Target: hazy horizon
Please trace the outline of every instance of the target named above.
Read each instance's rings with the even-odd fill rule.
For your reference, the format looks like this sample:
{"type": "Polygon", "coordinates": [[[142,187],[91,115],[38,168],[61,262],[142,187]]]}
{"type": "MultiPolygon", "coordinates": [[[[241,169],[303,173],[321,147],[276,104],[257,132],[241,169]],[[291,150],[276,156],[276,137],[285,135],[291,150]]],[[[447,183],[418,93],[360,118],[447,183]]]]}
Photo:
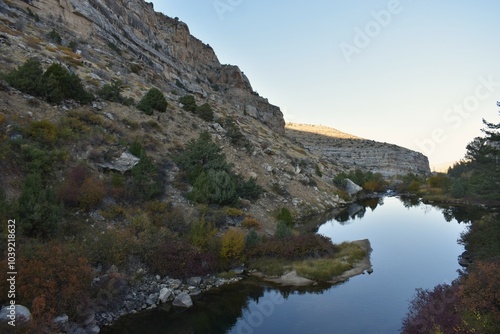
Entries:
{"type": "Polygon", "coordinates": [[[495,102],[500,99],[500,69],[496,63],[500,48],[495,38],[500,28],[500,22],[496,16],[500,6],[496,1],[447,1],[434,2],[405,0],[341,2],[313,1],[309,3],[293,0],[285,3],[236,0],[185,1],[171,0],[167,2],[153,1],[156,10],[187,23],[192,35],[211,45],[221,62],[237,65],[248,77],[254,89],[271,103],[280,107],[287,122],[324,125],[364,138],[396,144],[424,153],[434,165],[460,160],[464,156],[466,144],[481,134],[482,118],[498,123],[498,109],[495,102]]]}

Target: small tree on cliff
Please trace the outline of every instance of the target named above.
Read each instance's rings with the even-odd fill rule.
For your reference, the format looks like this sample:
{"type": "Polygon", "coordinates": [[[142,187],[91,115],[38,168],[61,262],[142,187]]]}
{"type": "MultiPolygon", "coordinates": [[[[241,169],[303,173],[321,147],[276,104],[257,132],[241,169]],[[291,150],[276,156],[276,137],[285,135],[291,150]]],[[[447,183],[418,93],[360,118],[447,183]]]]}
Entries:
{"type": "Polygon", "coordinates": [[[153,86],[141,100],[137,106],[137,108],[143,112],[148,115],[152,115],[154,110],[161,112],[165,112],[167,108],[167,102],[162,92],[153,86]]]}

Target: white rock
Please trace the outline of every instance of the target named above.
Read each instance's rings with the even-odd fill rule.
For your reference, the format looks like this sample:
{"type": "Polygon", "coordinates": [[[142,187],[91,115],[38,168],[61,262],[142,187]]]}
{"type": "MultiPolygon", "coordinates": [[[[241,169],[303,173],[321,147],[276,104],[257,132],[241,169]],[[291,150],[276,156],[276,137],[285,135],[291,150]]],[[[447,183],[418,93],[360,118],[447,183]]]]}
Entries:
{"type": "Polygon", "coordinates": [[[107,163],[99,164],[100,167],[107,169],[115,170],[120,172],[123,173],[130,170],[136,165],[137,165],[141,159],[127,152],[123,152],[119,158],[114,160],[112,163],[107,163]]]}
{"type": "Polygon", "coordinates": [[[176,297],[173,302],[172,305],[182,307],[188,308],[194,305],[193,304],[191,297],[186,293],[182,293],[177,296],[176,297]]]}
{"type": "Polygon", "coordinates": [[[356,194],[360,192],[363,188],[356,184],[351,180],[346,178],[346,185],[345,189],[347,193],[351,196],[356,194]]]}
{"type": "Polygon", "coordinates": [[[16,322],[21,321],[25,321],[31,319],[31,313],[27,307],[20,305],[15,305],[14,307],[10,306],[6,307],[5,306],[1,308],[0,313],[0,322],[7,322],[12,320],[14,320],[10,317],[15,316],[15,318],[16,322]]]}
{"type": "Polygon", "coordinates": [[[159,296],[158,298],[161,303],[166,303],[168,299],[171,295],[172,294],[172,290],[168,288],[162,288],[160,291],[159,296]]]}
{"type": "Polygon", "coordinates": [[[68,323],[69,319],[68,315],[64,314],[60,316],[59,316],[54,319],[54,322],[59,325],[68,323]]]}

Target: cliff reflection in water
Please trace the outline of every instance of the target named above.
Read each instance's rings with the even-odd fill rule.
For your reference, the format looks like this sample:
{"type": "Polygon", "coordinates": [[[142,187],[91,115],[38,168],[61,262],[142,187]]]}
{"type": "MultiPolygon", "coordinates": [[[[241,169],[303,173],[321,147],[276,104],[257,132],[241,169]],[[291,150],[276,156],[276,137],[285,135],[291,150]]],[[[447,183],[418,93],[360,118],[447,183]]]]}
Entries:
{"type": "MultiPolygon", "coordinates": [[[[486,209],[479,206],[452,205],[435,203],[431,203],[434,207],[438,207],[441,211],[445,220],[450,223],[454,219],[459,223],[469,223],[482,217],[486,213],[486,209]]],[[[375,197],[371,198],[365,198],[351,204],[344,210],[333,217],[333,219],[343,225],[354,222],[357,219],[362,219],[365,215],[368,209],[375,210],[376,208],[384,205],[384,197],[375,197]]],[[[418,196],[408,196],[402,195],[397,197],[402,203],[404,207],[408,208],[419,207],[423,202],[418,196]]]]}

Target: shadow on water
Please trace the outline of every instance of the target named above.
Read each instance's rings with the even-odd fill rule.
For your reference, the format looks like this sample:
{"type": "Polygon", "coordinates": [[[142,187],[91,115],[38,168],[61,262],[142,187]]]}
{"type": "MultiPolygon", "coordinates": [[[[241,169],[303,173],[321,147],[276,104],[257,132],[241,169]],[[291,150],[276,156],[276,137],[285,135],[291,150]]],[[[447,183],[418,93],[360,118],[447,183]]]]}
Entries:
{"type": "Polygon", "coordinates": [[[221,334],[226,333],[234,327],[239,319],[243,317],[244,312],[249,310],[249,303],[254,302],[262,302],[264,296],[277,304],[282,304],[291,294],[321,294],[330,289],[332,285],[321,285],[309,287],[283,287],[266,283],[253,278],[249,278],[240,282],[213,289],[193,298],[194,304],[192,308],[186,309],[169,306],[159,308],[124,317],[119,320],[111,327],[101,329],[101,334],[121,334],[144,333],[153,334],[158,333],[221,334]]]}

